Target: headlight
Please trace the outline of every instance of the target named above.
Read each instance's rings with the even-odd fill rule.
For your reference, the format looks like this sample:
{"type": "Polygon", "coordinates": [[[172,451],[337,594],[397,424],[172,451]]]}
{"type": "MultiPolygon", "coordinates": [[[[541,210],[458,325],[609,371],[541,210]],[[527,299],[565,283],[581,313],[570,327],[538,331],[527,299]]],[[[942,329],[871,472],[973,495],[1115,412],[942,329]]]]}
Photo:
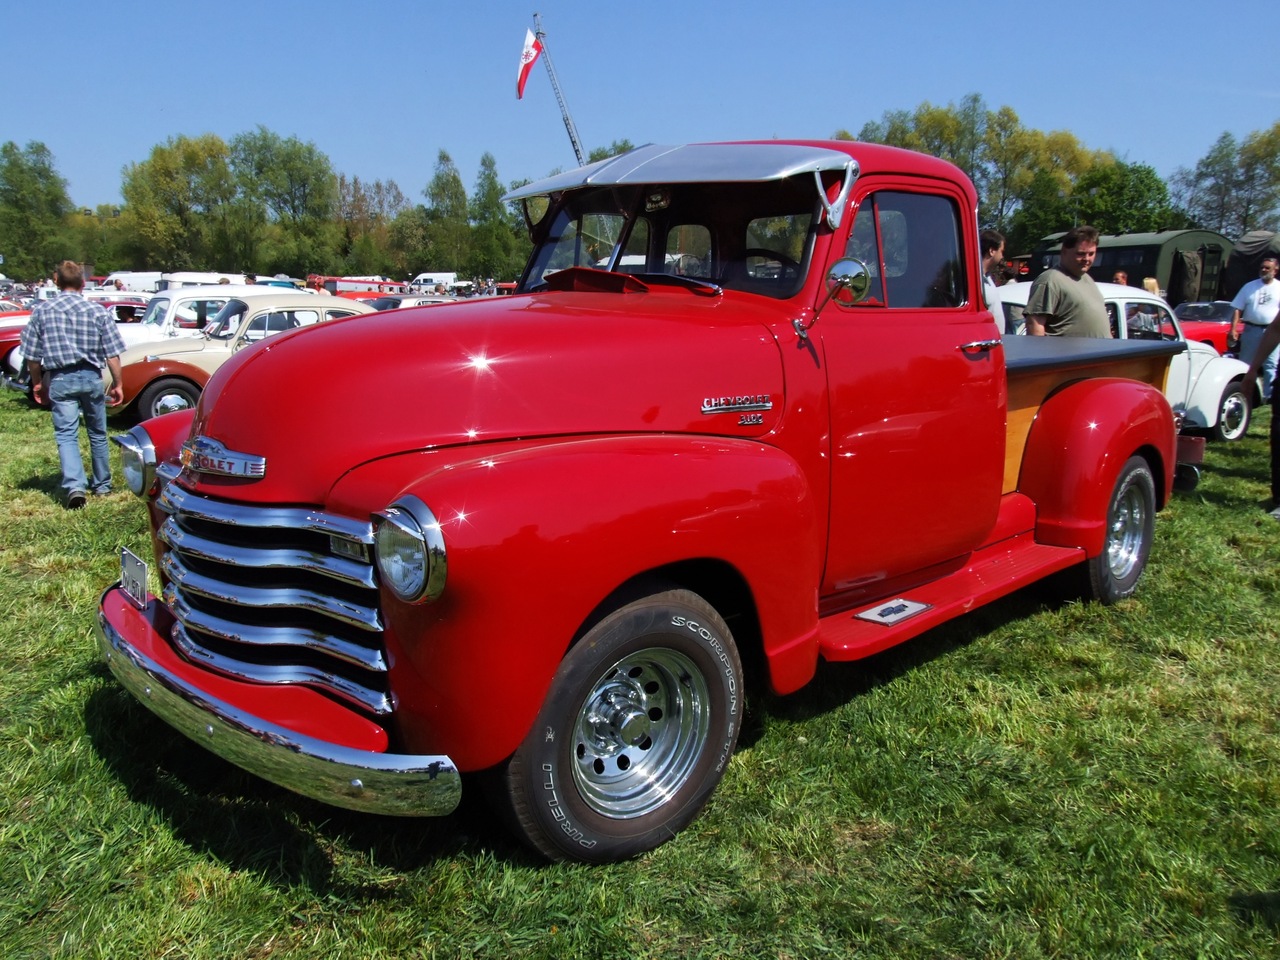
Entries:
{"type": "Polygon", "coordinates": [[[437,598],[444,588],[447,567],[444,542],[438,522],[430,509],[416,497],[409,496],[401,499],[378,515],[375,536],[375,546],[378,568],[383,582],[399,599],[409,603],[428,602],[437,598]]]}
{"type": "Polygon", "coordinates": [[[120,446],[122,466],[126,485],[135,494],[140,496],[149,495],[153,490],[156,472],[156,452],[150,437],[141,425],[135,427],[126,434],[113,437],[114,441],[120,446]]]}

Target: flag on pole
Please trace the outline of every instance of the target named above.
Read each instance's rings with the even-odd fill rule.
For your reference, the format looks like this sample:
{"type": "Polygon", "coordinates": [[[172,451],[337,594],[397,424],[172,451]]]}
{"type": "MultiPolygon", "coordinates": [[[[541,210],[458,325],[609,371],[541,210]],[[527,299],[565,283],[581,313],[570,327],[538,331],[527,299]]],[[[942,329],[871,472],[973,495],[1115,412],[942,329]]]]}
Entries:
{"type": "Polygon", "coordinates": [[[532,31],[526,29],[526,36],[520,62],[517,90],[518,99],[522,99],[529,74],[543,49],[541,41],[535,37],[532,31]]]}

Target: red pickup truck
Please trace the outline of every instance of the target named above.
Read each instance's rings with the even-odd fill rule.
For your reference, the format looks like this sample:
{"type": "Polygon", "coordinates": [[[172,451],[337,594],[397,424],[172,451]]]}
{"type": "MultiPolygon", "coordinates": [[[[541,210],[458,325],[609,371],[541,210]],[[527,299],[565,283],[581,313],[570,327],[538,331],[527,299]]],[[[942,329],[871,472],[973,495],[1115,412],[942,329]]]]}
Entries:
{"type": "Polygon", "coordinates": [[[535,247],[515,295],[345,319],[281,335],[241,351],[211,379],[195,410],[155,417],[120,438],[127,482],[149,505],[160,596],[147,593],[148,565],[123,551],[121,582],[104,592],[98,618],[101,647],[117,678],[162,718],[210,750],[269,780],[341,807],[404,815],[446,815],[460,802],[462,772],[474,772],[524,841],[549,858],[610,862],[665,842],[698,815],[726,770],[742,725],[749,667],[780,694],[801,690],[823,660],[864,658],[1063,568],[1079,567],[1088,592],[1107,603],[1134,591],[1174,478],[1175,422],[1160,390],[1175,343],[1004,337],[982,301],[974,187],[953,165],[909,152],[852,142],[768,142],[644,148],[516,190],[535,247]],[[359,370],[318,394],[317,371],[359,370]]]}

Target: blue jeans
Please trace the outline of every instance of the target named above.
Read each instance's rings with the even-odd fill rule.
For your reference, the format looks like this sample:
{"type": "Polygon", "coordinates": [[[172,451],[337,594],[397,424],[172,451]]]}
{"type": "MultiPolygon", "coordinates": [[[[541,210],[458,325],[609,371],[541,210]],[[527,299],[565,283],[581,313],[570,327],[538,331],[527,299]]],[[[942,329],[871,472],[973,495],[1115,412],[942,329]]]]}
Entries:
{"type": "Polygon", "coordinates": [[[92,492],[102,494],[111,492],[111,479],[106,422],[105,389],[101,372],[90,369],[57,371],[51,374],[48,393],[51,404],[54,433],[58,449],[64,494],[92,492]],[[78,439],[80,415],[83,414],[89,439],[92,467],[92,485],[87,484],[78,439]]]}
{"type": "MultiPolygon", "coordinates": [[[[1245,362],[1250,364],[1261,342],[1267,326],[1244,323],[1240,332],[1239,358],[1245,362]]],[[[1277,360],[1280,355],[1280,347],[1263,362],[1260,372],[1264,400],[1270,400],[1277,371],[1277,360]]]]}

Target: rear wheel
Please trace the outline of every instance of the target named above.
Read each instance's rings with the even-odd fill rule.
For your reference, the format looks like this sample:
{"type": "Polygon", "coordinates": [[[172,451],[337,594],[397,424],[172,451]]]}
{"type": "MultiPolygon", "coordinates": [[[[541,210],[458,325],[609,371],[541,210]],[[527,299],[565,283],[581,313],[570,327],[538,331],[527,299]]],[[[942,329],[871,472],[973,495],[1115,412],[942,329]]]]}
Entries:
{"type": "Polygon", "coordinates": [[[166,378],[157,381],[146,388],[139,397],[138,408],[140,419],[147,419],[169,413],[189,409],[195,406],[200,394],[200,389],[188,381],[176,378],[166,378]]]}
{"type": "Polygon", "coordinates": [[[670,839],[698,815],[727,768],[742,722],[742,669],[738,653],[723,619],[700,597],[686,590],[669,590],[624,605],[594,626],[565,656],[530,734],[490,785],[521,838],[549,859],[609,862],[637,855],[670,839]]]}
{"type": "Polygon", "coordinates": [[[1225,387],[1219,403],[1217,420],[1213,429],[1214,438],[1225,441],[1233,441],[1243,438],[1247,432],[1251,419],[1251,403],[1248,395],[1240,381],[1233,381],[1225,387]]]}
{"type": "Polygon", "coordinates": [[[1109,502],[1106,519],[1106,539],[1101,553],[1087,562],[1092,596],[1103,603],[1113,603],[1133,593],[1147,561],[1154,535],[1155,485],[1149,466],[1143,458],[1135,456],[1128,460],[1118,476],[1109,502]]]}

